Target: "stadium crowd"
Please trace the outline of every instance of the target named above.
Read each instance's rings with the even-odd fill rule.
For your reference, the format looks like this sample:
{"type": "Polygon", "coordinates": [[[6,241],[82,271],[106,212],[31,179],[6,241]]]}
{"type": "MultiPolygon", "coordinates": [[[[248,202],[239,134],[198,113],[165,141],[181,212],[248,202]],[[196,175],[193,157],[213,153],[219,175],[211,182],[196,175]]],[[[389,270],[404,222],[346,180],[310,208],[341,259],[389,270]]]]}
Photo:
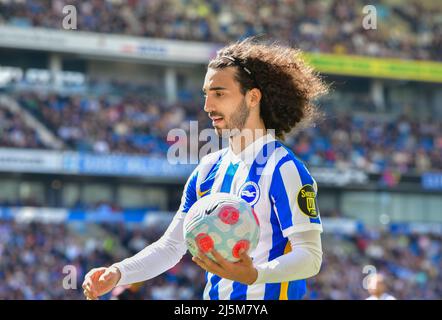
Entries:
{"type": "Polygon", "coordinates": [[[49,95],[41,95],[34,93],[25,93],[16,99],[44,123],[70,148],[81,151],[90,151],[101,153],[117,152],[135,154],[163,155],[167,153],[168,146],[166,137],[169,130],[179,127],[181,123],[185,121],[188,113],[185,105],[178,104],[170,106],[140,96],[130,97],[120,97],[102,96],[96,97],[49,95]]]}
{"type": "Polygon", "coordinates": [[[435,1],[433,7],[419,0],[409,0],[405,3],[387,0],[380,0],[369,2],[376,7],[376,30],[364,27],[363,20],[368,11],[363,10],[367,3],[361,0],[329,0],[325,1],[289,0],[227,0],[223,1],[179,0],[126,0],[120,1],[108,0],[104,1],[56,0],[52,1],[36,0],[10,0],[0,2],[0,23],[17,26],[32,27],[32,26],[61,29],[64,16],[62,8],[66,5],[75,5],[78,14],[77,23],[78,30],[106,33],[114,33],[147,37],[224,43],[255,35],[267,35],[271,37],[295,43],[302,49],[313,52],[324,52],[419,59],[442,60],[442,27],[440,20],[442,13],[442,6],[435,1]]]}
{"type": "Polygon", "coordinates": [[[331,116],[317,126],[301,132],[288,139],[287,143],[294,150],[295,154],[311,166],[319,166],[336,167],[341,169],[356,168],[375,173],[384,172],[391,169],[401,174],[407,173],[412,170],[423,172],[433,169],[442,170],[442,121],[435,119],[423,121],[404,115],[383,120],[373,115],[341,114],[343,115],[331,116]]]}
{"type": "MultiPolygon", "coordinates": [[[[114,238],[127,249],[127,254],[133,254],[159,238],[163,231],[158,228],[130,229],[123,225],[105,225],[108,235],[104,240],[77,234],[67,225],[62,224],[57,226],[41,223],[24,224],[11,221],[0,221],[0,299],[84,299],[81,286],[85,273],[94,267],[109,265],[124,257],[116,253],[114,238]],[[74,266],[77,273],[76,282],[65,278],[70,272],[64,266],[74,266]],[[62,283],[74,285],[76,289],[65,289],[62,283]]],[[[324,256],[321,272],[313,278],[307,281],[308,290],[305,299],[366,299],[369,294],[363,287],[368,274],[364,267],[371,266],[386,275],[388,292],[398,299],[440,299],[442,295],[442,240],[441,235],[398,234],[381,231],[366,231],[357,235],[352,236],[327,233],[323,235],[324,256]]],[[[201,299],[205,279],[203,270],[193,263],[188,253],[179,264],[164,274],[138,285],[135,293],[131,294],[127,288],[119,287],[103,299],[201,299]],[[129,294],[122,294],[124,288],[129,294]]]]}
{"type": "MultiPolygon", "coordinates": [[[[17,223],[13,221],[0,221],[0,287],[0,300],[11,299],[11,300],[84,299],[82,292],[81,285],[85,275],[91,268],[112,264],[115,260],[124,258],[116,253],[114,239],[111,234],[104,239],[97,239],[78,234],[69,229],[68,225],[60,224],[55,227],[49,224],[39,223],[17,223]],[[75,267],[75,273],[66,265],[75,267]],[[66,278],[70,275],[76,276],[73,278],[66,278]]],[[[141,296],[145,299],[199,299],[204,282],[204,278],[201,273],[189,258],[185,257],[180,264],[166,273],[150,281],[141,288],[141,296]]],[[[119,228],[121,234],[118,235],[123,244],[127,245],[128,252],[133,252],[149,242],[157,239],[157,232],[153,229],[146,229],[140,238],[140,232],[119,228]]],[[[109,299],[113,295],[109,294],[104,298],[109,299]]]]}
{"type": "Polygon", "coordinates": [[[397,299],[415,300],[414,299],[436,300],[442,298],[442,238],[440,234],[430,234],[426,235],[413,233],[409,234],[375,230],[369,230],[353,236],[323,234],[327,241],[323,241],[325,254],[321,271],[317,276],[308,281],[309,290],[307,299],[363,299],[367,297],[368,276],[374,272],[383,274],[386,278],[387,292],[397,299]]]}
{"type": "MultiPolygon", "coordinates": [[[[59,138],[63,141],[68,149],[101,153],[124,153],[157,156],[166,156],[169,146],[177,141],[166,141],[170,129],[179,128],[189,131],[189,120],[198,120],[199,129],[210,127],[209,120],[197,103],[183,103],[168,105],[157,100],[134,95],[128,96],[66,96],[58,94],[40,94],[32,92],[23,92],[15,96],[16,100],[27,110],[31,112],[59,138]]],[[[346,168],[355,168],[378,174],[390,169],[400,174],[412,172],[424,172],[430,170],[442,170],[442,122],[437,117],[432,119],[417,119],[410,115],[403,114],[395,116],[377,117],[375,113],[344,113],[331,112],[315,126],[288,136],[285,143],[294,150],[296,155],[311,166],[346,168]]],[[[22,125],[21,121],[7,121],[10,114],[3,111],[0,115],[0,127],[8,134],[0,139],[1,146],[34,147],[42,147],[35,133],[22,125]]]]}
{"type": "Polygon", "coordinates": [[[0,104],[0,146],[3,147],[30,148],[44,148],[45,146],[42,142],[37,132],[27,125],[23,118],[21,114],[12,112],[4,108],[0,104]]]}

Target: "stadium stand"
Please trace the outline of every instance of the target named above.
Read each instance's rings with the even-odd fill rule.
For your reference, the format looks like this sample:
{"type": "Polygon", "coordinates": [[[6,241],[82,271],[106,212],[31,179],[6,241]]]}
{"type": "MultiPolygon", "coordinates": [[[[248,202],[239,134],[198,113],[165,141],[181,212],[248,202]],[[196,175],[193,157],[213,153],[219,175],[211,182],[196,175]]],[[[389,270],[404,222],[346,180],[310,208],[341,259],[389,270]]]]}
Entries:
{"type": "MultiPolygon", "coordinates": [[[[171,143],[167,141],[167,135],[170,129],[175,128],[189,129],[182,125],[185,121],[198,119],[200,127],[207,127],[208,119],[197,103],[168,105],[159,101],[138,96],[68,96],[57,94],[41,94],[33,92],[20,92],[14,96],[21,106],[32,113],[48,128],[72,150],[93,152],[106,154],[113,153],[126,153],[148,155],[165,156],[171,143]]],[[[288,137],[286,142],[300,158],[313,166],[348,168],[356,168],[369,172],[380,173],[387,169],[393,169],[401,173],[435,170],[442,170],[442,123],[437,119],[416,119],[405,114],[379,118],[374,113],[352,114],[341,113],[334,115],[326,115],[324,120],[317,126],[288,137]]],[[[3,129],[10,135],[11,139],[2,140],[1,146],[33,147],[44,148],[43,144],[38,142],[38,134],[30,129],[24,131],[22,122],[8,122],[8,128],[3,129]]],[[[330,105],[329,110],[335,110],[337,106],[330,105]]],[[[3,117],[11,117],[3,110],[3,117]]]]}
{"type": "Polygon", "coordinates": [[[62,7],[68,4],[76,6],[79,14],[78,23],[78,30],[105,33],[114,33],[147,37],[223,43],[250,36],[263,34],[296,43],[302,50],[336,53],[432,60],[442,60],[442,27],[440,20],[442,13],[442,6],[436,2],[430,4],[426,1],[409,0],[405,6],[403,2],[388,0],[371,2],[377,10],[379,32],[364,32],[360,23],[365,2],[358,0],[296,1],[292,0],[257,1],[245,0],[212,1],[158,0],[154,1],[136,0],[114,1],[110,0],[85,2],[79,0],[71,1],[56,0],[52,1],[24,1],[13,0],[0,3],[0,23],[23,27],[59,28],[63,18],[62,7]]]}
{"type": "MultiPolygon", "coordinates": [[[[164,230],[157,227],[129,229],[122,224],[113,224],[103,225],[108,234],[99,241],[91,237],[81,237],[68,225],[60,224],[55,226],[36,222],[29,224],[20,224],[13,221],[1,221],[0,226],[0,252],[2,256],[0,263],[0,299],[83,299],[81,290],[64,290],[62,286],[64,274],[63,269],[66,264],[76,266],[78,271],[77,288],[81,288],[81,284],[84,274],[93,267],[108,265],[121,258],[114,250],[115,244],[108,240],[113,237],[119,239],[122,245],[134,254],[146,245],[157,240],[164,230]],[[48,283],[52,283],[50,291],[47,289],[48,283]]],[[[367,230],[354,235],[332,234],[324,234],[324,259],[322,269],[318,276],[308,281],[308,291],[305,299],[364,299],[369,296],[364,288],[364,266],[372,266],[387,276],[390,293],[399,299],[438,299],[442,293],[442,239],[440,234],[423,234],[382,231],[376,230],[367,230]]],[[[204,272],[191,261],[187,254],[181,263],[164,274],[141,284],[136,299],[200,299],[204,285],[204,272]]],[[[121,287],[116,294],[108,294],[107,299],[120,294],[121,287]]]]}

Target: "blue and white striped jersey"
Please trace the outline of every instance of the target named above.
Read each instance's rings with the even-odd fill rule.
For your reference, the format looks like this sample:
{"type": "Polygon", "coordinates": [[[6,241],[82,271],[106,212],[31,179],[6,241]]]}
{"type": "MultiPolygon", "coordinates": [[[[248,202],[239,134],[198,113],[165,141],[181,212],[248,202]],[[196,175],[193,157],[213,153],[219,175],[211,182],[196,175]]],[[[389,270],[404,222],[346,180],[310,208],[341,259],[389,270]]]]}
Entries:
{"type": "MultiPolygon", "coordinates": [[[[291,251],[290,244],[288,237],[294,233],[315,230],[322,232],[322,226],[316,200],[317,184],[303,163],[295,157],[292,151],[271,135],[267,134],[246,147],[239,155],[235,155],[229,147],[210,154],[203,158],[187,181],[181,202],[180,211],[186,213],[198,199],[208,194],[216,192],[226,192],[238,195],[250,203],[254,208],[259,220],[261,229],[259,242],[256,249],[249,253],[255,264],[267,262],[291,251]]],[[[283,283],[254,284],[249,286],[223,278],[210,273],[206,273],[207,284],[204,291],[204,299],[216,300],[220,299],[245,300],[255,300],[301,299],[306,292],[306,280],[299,280],[283,283]]]]}

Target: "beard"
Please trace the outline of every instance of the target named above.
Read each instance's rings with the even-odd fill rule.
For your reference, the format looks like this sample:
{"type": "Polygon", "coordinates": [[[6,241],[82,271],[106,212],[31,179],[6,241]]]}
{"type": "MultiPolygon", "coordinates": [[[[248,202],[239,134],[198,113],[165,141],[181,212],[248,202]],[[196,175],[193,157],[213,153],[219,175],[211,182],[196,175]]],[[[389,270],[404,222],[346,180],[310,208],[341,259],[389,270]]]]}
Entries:
{"type": "Polygon", "coordinates": [[[250,114],[250,111],[248,107],[244,98],[239,105],[228,119],[224,118],[226,124],[226,128],[215,128],[218,136],[225,138],[231,137],[236,135],[240,133],[245,126],[247,120],[250,114]]]}

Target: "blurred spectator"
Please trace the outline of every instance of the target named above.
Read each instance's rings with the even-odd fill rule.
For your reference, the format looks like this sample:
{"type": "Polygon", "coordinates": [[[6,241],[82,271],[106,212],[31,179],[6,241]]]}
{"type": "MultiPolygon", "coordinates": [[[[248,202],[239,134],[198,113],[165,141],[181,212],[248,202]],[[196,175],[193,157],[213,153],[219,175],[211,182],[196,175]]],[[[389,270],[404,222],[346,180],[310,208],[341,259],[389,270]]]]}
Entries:
{"type": "Polygon", "coordinates": [[[442,264],[442,238],[440,234],[425,235],[411,234],[398,234],[375,229],[361,234],[356,237],[340,235],[323,234],[324,256],[320,274],[307,281],[308,291],[306,299],[354,299],[361,300],[367,298],[367,292],[364,288],[364,280],[369,280],[365,269],[368,265],[375,267],[378,274],[383,274],[389,281],[389,293],[397,299],[440,299],[442,295],[442,273],[440,272],[442,264]],[[430,248],[430,251],[424,251],[430,248]]]}
{"type": "Polygon", "coordinates": [[[0,146],[8,147],[27,148],[45,148],[45,146],[42,142],[37,132],[28,126],[25,122],[21,114],[17,113],[13,113],[6,109],[4,109],[0,105],[0,146]]]}
{"type": "Polygon", "coordinates": [[[367,289],[370,294],[370,296],[365,300],[396,300],[396,298],[391,295],[387,293],[387,289],[385,276],[381,274],[374,274],[370,276],[369,277],[367,283],[368,287],[367,289]]]}

